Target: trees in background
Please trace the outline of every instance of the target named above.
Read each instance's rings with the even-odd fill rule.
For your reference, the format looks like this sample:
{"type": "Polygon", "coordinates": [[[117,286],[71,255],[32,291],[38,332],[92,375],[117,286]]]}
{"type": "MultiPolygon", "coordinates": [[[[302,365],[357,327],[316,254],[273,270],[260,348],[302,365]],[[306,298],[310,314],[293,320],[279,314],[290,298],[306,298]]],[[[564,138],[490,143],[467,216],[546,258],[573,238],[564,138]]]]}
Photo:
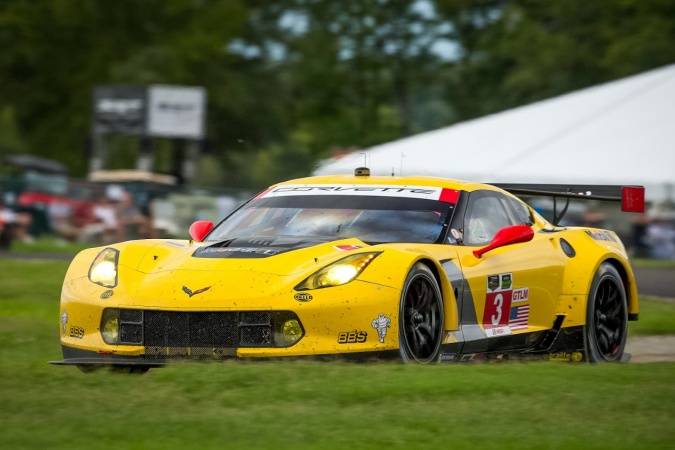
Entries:
{"type": "MultiPolygon", "coordinates": [[[[167,84],[204,86],[208,90],[207,138],[208,161],[219,164],[222,171],[206,170],[202,181],[234,187],[259,187],[281,179],[308,174],[316,161],[334,150],[362,148],[567,92],[675,62],[675,3],[667,0],[602,0],[541,2],[534,0],[365,0],[336,1],[298,0],[178,0],[110,1],[6,0],[0,4],[0,145],[0,151],[22,151],[47,156],[68,164],[74,175],[84,176],[87,166],[83,148],[90,131],[91,89],[97,84],[167,84]]],[[[134,165],[129,139],[112,139],[112,149],[119,147],[118,164],[134,165]]],[[[171,151],[170,142],[158,142],[158,151],[171,151]]]]}

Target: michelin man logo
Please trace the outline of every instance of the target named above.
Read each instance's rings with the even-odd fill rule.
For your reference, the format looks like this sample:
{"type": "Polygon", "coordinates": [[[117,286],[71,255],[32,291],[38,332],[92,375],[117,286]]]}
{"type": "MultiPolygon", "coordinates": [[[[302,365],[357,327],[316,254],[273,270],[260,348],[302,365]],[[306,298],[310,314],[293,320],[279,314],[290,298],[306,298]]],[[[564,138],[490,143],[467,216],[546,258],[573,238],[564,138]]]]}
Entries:
{"type": "Polygon", "coordinates": [[[62,326],[63,336],[67,335],[66,334],[66,327],[68,320],[68,315],[66,311],[67,310],[64,310],[60,318],[60,319],[62,326]]]}
{"type": "Polygon", "coordinates": [[[391,323],[391,319],[386,317],[381,313],[380,313],[377,318],[373,320],[371,324],[373,328],[374,328],[378,331],[378,335],[380,343],[383,343],[387,333],[387,329],[389,328],[391,323]]]}

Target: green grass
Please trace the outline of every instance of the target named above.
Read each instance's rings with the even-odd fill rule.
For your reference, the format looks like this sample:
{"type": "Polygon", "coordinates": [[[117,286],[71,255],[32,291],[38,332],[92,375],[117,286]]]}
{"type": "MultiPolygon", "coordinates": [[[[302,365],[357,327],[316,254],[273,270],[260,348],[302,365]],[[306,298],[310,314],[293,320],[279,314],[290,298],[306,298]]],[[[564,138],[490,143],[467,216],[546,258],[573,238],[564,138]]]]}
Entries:
{"type": "Polygon", "coordinates": [[[30,242],[24,242],[16,240],[12,241],[10,249],[12,252],[21,253],[39,253],[62,254],[70,254],[74,255],[83,249],[97,246],[97,244],[82,244],[73,242],[69,242],[51,237],[42,237],[30,242]]]}
{"type": "MultiPolygon", "coordinates": [[[[675,411],[675,363],[595,365],[544,362],[426,366],[404,366],[400,364],[358,364],[303,362],[188,364],[155,369],[142,376],[117,374],[106,370],[86,375],[74,368],[47,365],[47,361],[60,359],[58,297],[67,262],[0,261],[0,448],[98,449],[235,448],[366,448],[379,450],[435,447],[504,449],[575,448],[671,448],[675,433],[671,424],[675,411]]],[[[644,299],[639,322],[630,324],[632,332],[647,334],[675,330],[675,303],[644,299]]]]}
{"type": "Polygon", "coordinates": [[[630,260],[633,267],[656,268],[675,268],[675,260],[661,260],[641,258],[635,258],[630,260]]]}
{"type": "Polygon", "coordinates": [[[636,322],[629,322],[629,335],[666,335],[668,334],[675,335],[675,300],[641,297],[639,305],[639,320],[636,322]]]}

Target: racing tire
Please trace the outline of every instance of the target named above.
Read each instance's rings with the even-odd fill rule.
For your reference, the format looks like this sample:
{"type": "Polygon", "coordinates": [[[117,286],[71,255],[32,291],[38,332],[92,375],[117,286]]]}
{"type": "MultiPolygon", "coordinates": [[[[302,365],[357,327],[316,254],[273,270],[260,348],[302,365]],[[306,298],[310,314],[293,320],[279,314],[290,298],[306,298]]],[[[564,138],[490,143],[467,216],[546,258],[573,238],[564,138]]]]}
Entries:
{"type": "Polygon", "coordinates": [[[610,362],[621,361],[623,355],[627,334],[627,299],[624,285],[621,276],[613,265],[605,262],[599,268],[594,277],[588,297],[587,306],[587,313],[584,337],[587,360],[591,362],[610,362]]]}
{"type": "Polygon", "coordinates": [[[444,309],[442,295],[437,281],[430,269],[424,264],[418,263],[413,266],[406,278],[402,292],[399,311],[399,350],[401,359],[405,363],[426,363],[437,362],[444,329],[444,309]]]}

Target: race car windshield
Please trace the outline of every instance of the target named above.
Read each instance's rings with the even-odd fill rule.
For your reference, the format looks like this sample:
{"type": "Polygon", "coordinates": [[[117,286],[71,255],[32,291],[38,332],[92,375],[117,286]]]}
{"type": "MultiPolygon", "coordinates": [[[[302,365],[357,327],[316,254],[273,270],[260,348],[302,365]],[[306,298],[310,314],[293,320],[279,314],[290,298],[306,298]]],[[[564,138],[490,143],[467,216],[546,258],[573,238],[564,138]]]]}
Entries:
{"type": "Polygon", "coordinates": [[[431,243],[438,242],[455,204],[426,199],[367,196],[292,196],[255,199],[243,206],[218,225],[208,236],[208,241],[216,241],[228,239],[279,236],[310,237],[326,238],[332,240],[350,238],[357,238],[367,243],[383,243],[400,242],[431,243]]]}

